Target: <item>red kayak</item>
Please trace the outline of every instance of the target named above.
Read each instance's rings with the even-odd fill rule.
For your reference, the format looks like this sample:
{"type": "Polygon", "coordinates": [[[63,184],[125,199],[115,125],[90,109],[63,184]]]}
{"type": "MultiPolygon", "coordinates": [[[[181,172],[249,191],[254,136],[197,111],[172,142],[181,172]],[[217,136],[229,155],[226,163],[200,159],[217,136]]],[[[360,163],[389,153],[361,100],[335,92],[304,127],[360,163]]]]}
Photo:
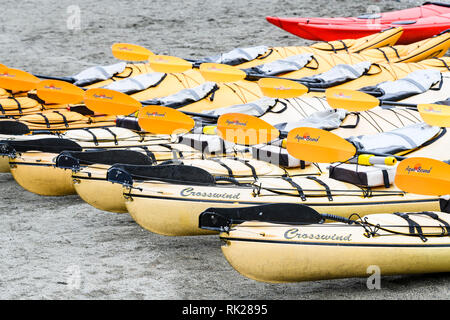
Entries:
{"type": "Polygon", "coordinates": [[[302,38],[317,41],[331,41],[343,39],[355,39],[382,31],[387,28],[401,26],[404,30],[403,34],[397,43],[400,44],[407,44],[419,41],[433,36],[450,28],[450,3],[426,2],[422,6],[408,9],[376,14],[368,14],[357,17],[343,18],[290,18],[266,17],[267,21],[281,28],[302,38]]]}

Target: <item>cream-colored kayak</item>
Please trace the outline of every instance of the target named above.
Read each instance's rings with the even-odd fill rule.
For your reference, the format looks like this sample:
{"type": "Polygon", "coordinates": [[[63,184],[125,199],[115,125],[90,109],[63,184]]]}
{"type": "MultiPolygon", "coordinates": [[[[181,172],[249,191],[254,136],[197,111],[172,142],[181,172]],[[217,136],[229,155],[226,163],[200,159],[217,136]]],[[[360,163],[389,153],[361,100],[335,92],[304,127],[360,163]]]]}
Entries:
{"type": "Polygon", "coordinates": [[[291,282],[369,276],[376,272],[383,276],[388,275],[450,272],[450,214],[440,212],[422,212],[417,208],[416,213],[398,214],[382,214],[366,215],[362,224],[349,224],[338,222],[303,225],[276,224],[252,221],[243,223],[233,227],[227,232],[223,232],[219,235],[223,241],[222,252],[231,266],[244,276],[255,280],[267,282],[291,282]]]}

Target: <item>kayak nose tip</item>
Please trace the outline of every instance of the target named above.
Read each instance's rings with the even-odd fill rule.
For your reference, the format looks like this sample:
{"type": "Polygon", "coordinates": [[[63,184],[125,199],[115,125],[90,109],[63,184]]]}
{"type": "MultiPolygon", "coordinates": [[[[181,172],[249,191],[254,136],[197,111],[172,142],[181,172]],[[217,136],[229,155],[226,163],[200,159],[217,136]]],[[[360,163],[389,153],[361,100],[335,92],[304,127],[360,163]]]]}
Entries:
{"type": "Polygon", "coordinates": [[[267,16],[266,19],[268,22],[278,27],[281,27],[281,22],[279,18],[277,17],[267,16]]]}

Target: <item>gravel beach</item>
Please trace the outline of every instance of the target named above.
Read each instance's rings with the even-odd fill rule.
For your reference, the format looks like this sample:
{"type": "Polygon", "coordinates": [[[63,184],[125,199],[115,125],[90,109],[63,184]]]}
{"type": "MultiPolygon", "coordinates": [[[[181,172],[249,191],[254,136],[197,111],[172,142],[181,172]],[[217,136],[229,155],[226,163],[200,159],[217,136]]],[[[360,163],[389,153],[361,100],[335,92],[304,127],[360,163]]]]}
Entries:
{"type": "MultiPolygon", "coordinates": [[[[221,253],[218,236],[190,237],[167,237],[153,234],[143,229],[127,214],[114,214],[97,210],[85,203],[78,196],[53,197],[38,196],[22,189],[9,174],[0,174],[0,189],[2,196],[0,203],[0,299],[272,299],[338,299],[353,300],[376,299],[396,300],[421,299],[450,299],[450,274],[381,277],[381,289],[368,290],[367,279],[349,279],[286,284],[269,284],[257,282],[243,277],[230,266],[221,253]]],[[[0,63],[37,74],[60,76],[71,75],[89,66],[115,63],[110,48],[114,42],[124,42],[142,45],[159,54],[168,54],[182,57],[199,58],[241,47],[260,45],[278,46],[303,45],[310,43],[285,32],[266,22],[265,16],[353,16],[365,13],[378,7],[382,12],[421,5],[422,1],[254,0],[192,1],[158,0],[148,1],[26,0],[22,1],[2,0],[1,8],[5,18],[0,23],[0,63]]]]}

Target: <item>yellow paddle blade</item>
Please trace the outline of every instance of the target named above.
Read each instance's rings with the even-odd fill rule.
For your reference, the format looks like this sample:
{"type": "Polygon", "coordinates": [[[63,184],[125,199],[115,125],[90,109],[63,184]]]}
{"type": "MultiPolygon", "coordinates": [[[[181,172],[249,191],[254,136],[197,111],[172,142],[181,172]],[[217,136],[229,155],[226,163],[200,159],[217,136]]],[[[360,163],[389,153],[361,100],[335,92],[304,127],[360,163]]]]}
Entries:
{"type": "Polygon", "coordinates": [[[422,118],[426,123],[433,126],[446,127],[450,127],[450,106],[433,104],[419,104],[417,107],[422,118]]]}
{"type": "Polygon", "coordinates": [[[380,105],[380,101],[375,97],[363,92],[347,89],[334,88],[330,88],[325,91],[326,98],[329,105],[333,108],[340,108],[352,112],[365,111],[371,109],[380,105]]]}
{"type": "Polygon", "coordinates": [[[96,88],[87,90],[84,95],[84,102],[89,109],[95,112],[100,114],[117,115],[127,115],[137,111],[141,106],[140,102],[129,96],[123,93],[112,90],[100,88],[96,88]]]}
{"type": "Polygon", "coordinates": [[[244,71],[238,68],[231,66],[223,64],[211,63],[202,63],[199,68],[199,70],[205,80],[215,82],[236,82],[245,79],[247,75],[244,71]]]}
{"type": "Polygon", "coordinates": [[[31,74],[21,70],[8,68],[0,72],[0,87],[8,90],[19,91],[29,91],[35,89],[37,84],[41,81],[40,79],[31,74]]]}
{"type": "Polygon", "coordinates": [[[264,96],[274,98],[293,98],[298,97],[308,92],[308,87],[298,82],[290,80],[283,79],[267,78],[262,78],[257,82],[264,96]]]}
{"type": "Polygon", "coordinates": [[[149,61],[150,66],[155,72],[168,73],[181,73],[191,69],[193,64],[181,58],[171,56],[161,55],[155,55],[151,57],[150,56],[149,61]]]}
{"type": "Polygon", "coordinates": [[[217,122],[217,131],[219,136],[223,139],[237,144],[248,145],[252,145],[270,142],[280,136],[279,130],[263,120],[253,116],[237,113],[229,113],[220,116],[217,122]]]}
{"type": "Polygon", "coordinates": [[[321,129],[305,127],[300,127],[292,130],[288,134],[286,146],[288,152],[295,158],[306,161],[323,163],[344,162],[355,156],[356,152],[355,146],[346,140],[330,132],[321,129]]]}
{"type": "Polygon", "coordinates": [[[43,80],[37,84],[36,88],[36,92],[39,98],[43,100],[47,103],[67,104],[71,104],[82,103],[84,96],[84,90],[70,83],[64,81],[54,80],[43,80]]]}
{"type": "Polygon", "coordinates": [[[114,57],[120,60],[131,61],[148,61],[149,57],[155,55],[151,51],[141,46],[133,44],[123,43],[116,43],[112,45],[112,53],[114,57]]]}
{"type": "Polygon", "coordinates": [[[168,107],[153,105],[144,107],[139,111],[138,122],[141,128],[148,132],[158,134],[179,134],[191,131],[195,127],[195,122],[192,118],[177,110],[168,107]]]}
{"type": "Polygon", "coordinates": [[[395,185],[403,191],[417,194],[441,196],[450,194],[450,165],[441,161],[433,159],[420,157],[411,157],[400,162],[397,168],[395,179],[395,185]]]}

